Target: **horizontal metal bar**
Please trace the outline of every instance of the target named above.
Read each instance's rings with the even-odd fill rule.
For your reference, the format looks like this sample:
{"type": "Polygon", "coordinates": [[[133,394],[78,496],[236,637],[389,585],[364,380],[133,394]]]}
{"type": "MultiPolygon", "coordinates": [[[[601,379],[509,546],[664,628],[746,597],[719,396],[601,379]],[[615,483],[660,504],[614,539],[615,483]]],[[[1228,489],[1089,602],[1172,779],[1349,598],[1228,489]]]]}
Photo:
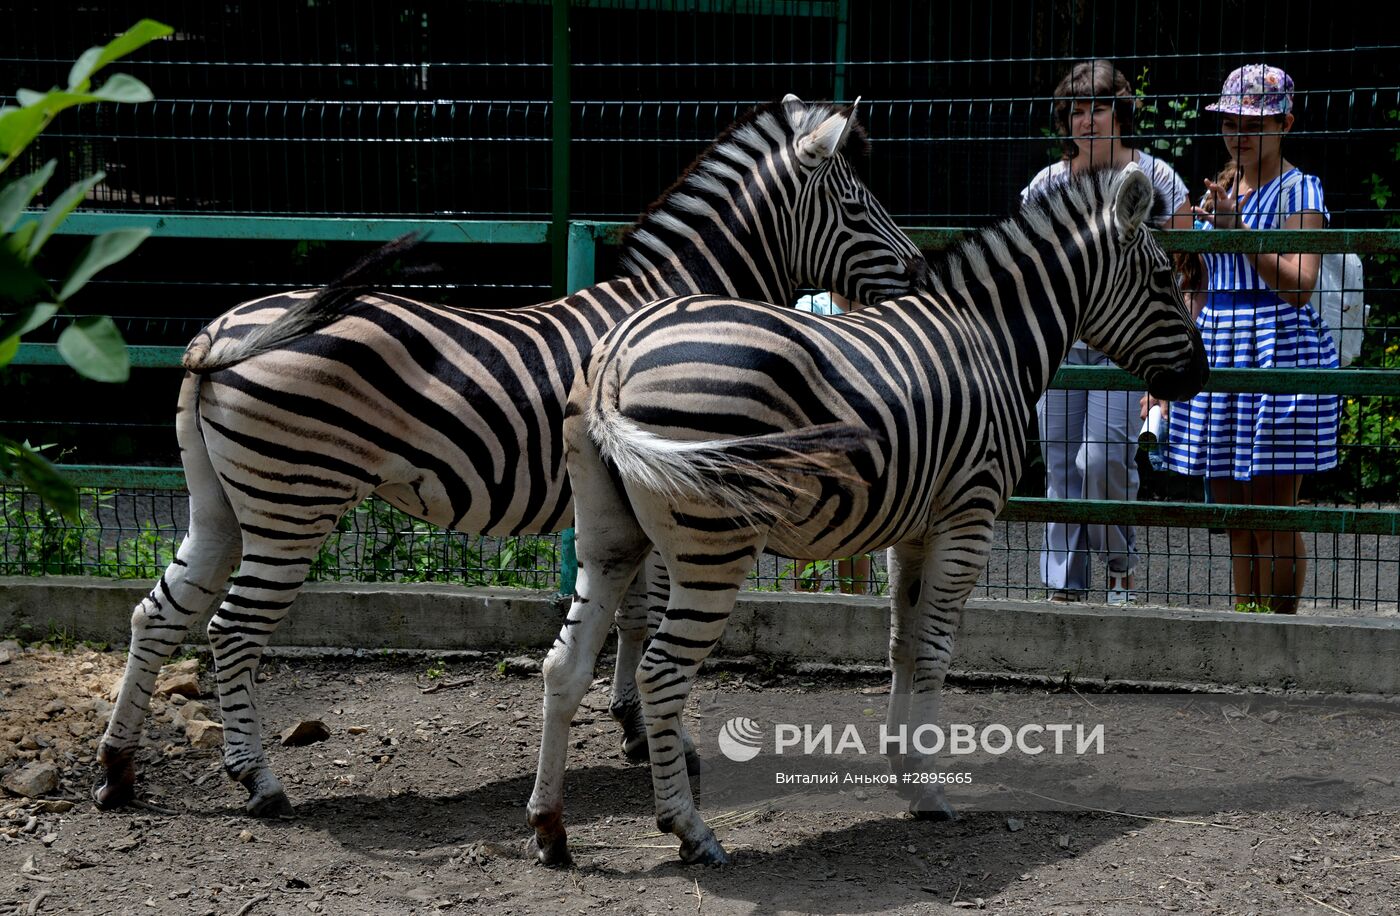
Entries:
{"type": "Polygon", "coordinates": [[[1200,528],[1253,529],[1395,536],[1400,533],[1400,512],[1388,510],[1313,507],[1309,506],[1286,507],[1168,502],[1149,502],[1078,500],[1020,497],[1010,500],[1000,516],[1003,521],[1030,522],[1056,521],[1091,524],[1200,528]]]}
{"type": "MultiPolygon", "coordinates": [[[[120,228],[149,228],[156,237],[175,238],[274,240],[363,241],[379,242],[392,240],[410,232],[424,232],[424,241],[507,244],[543,244],[547,242],[548,221],[524,221],[413,219],[369,219],[227,216],[195,214],[154,214],[147,212],[102,212],[80,211],[71,215],[57,230],[64,235],[94,235],[120,228]]],[[[27,213],[25,219],[39,219],[39,213],[27,213]]]]}
{"type": "MultiPolygon", "coordinates": [[[[277,217],[192,214],[157,214],[133,211],[83,211],[72,214],[58,232],[71,235],[96,235],[116,228],[149,227],[157,237],[276,240],[389,241],[413,230],[426,233],[426,241],[513,244],[546,244],[548,223],[544,221],[409,219],[350,219],[334,217],[277,217]]],[[[1326,230],[1273,230],[1266,232],[1246,230],[1154,232],[1164,250],[1172,252],[1326,252],[1400,253],[1400,229],[1326,230]]],[[[922,250],[935,251],[948,249],[977,230],[945,227],[908,227],[903,230],[922,250]]],[[[609,245],[619,244],[629,222],[573,221],[597,241],[609,245]]],[[[25,219],[38,219],[39,213],[28,213],[25,219]]]]}
{"type": "MultiPolygon", "coordinates": [[[[1335,369],[1279,369],[1213,368],[1205,390],[1210,392],[1362,395],[1400,396],[1400,371],[1393,370],[1335,369]]],[[[1143,381],[1125,370],[1109,366],[1061,366],[1051,382],[1051,388],[1117,391],[1144,391],[1146,387],[1143,381]]]]}
{"type": "MultiPolygon", "coordinates": [[[[183,468],[93,465],[57,465],[57,470],[73,486],[106,489],[182,490],[186,486],[183,468]]],[[[21,485],[20,481],[12,476],[0,475],[0,485],[13,486],[21,485]]]]}
{"type": "MultiPolygon", "coordinates": [[[[179,368],[185,348],[176,346],[127,345],[128,357],[133,368],[179,368]]],[[[10,365],[47,366],[61,366],[67,364],[59,352],[56,344],[34,343],[21,343],[10,365]]]]}
{"type": "MultiPolygon", "coordinates": [[[[1296,393],[1362,396],[1400,396],[1400,370],[1271,369],[1213,369],[1205,391],[1249,393],[1296,393]]],[[[1144,391],[1146,383],[1125,370],[1109,366],[1062,366],[1052,380],[1051,387],[1071,390],[1144,391]]],[[[184,347],[132,345],[126,348],[133,368],[180,368],[184,347]]],[[[55,344],[22,343],[11,365],[46,366],[66,365],[55,344]]]]}
{"type": "MultiPolygon", "coordinates": [[[[1400,253],[1400,229],[1323,229],[1319,230],[1274,230],[1264,231],[1242,230],[1180,231],[1154,230],[1154,237],[1166,252],[1200,253],[1209,252],[1277,253],[1303,251],[1320,253],[1343,252],[1372,253],[1400,253]]],[[[976,231],[970,228],[903,227],[905,234],[924,251],[946,250],[976,231]]]]}
{"type": "MultiPolygon", "coordinates": [[[[1064,521],[1068,522],[1162,527],[1288,530],[1328,533],[1400,536],[1400,512],[1388,510],[1310,507],[1276,507],[1198,503],[1075,500],[1017,497],[1010,500],[999,517],[1001,521],[1022,522],[1064,521]]],[[[127,489],[177,490],[185,488],[183,469],[176,467],[144,467],[88,465],[59,465],[58,470],[70,483],[80,487],[127,489]]],[[[16,479],[0,476],[0,485],[20,485],[16,479]]]]}

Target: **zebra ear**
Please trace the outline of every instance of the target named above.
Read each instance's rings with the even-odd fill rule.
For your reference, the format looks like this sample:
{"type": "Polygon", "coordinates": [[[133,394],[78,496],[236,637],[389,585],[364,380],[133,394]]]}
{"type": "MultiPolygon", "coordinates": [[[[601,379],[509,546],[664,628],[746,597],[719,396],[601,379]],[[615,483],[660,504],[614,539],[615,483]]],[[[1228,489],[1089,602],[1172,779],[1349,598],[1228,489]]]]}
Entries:
{"type": "Polygon", "coordinates": [[[806,103],[793,93],[787,93],[782,100],[782,105],[790,126],[796,128],[800,126],[807,109],[806,103]]]}
{"type": "Polygon", "coordinates": [[[1153,188],[1150,179],[1135,163],[1130,163],[1120,173],[1114,183],[1113,214],[1121,240],[1129,241],[1134,238],[1150,214],[1153,204],[1153,188]]]}
{"type": "Polygon", "coordinates": [[[853,109],[831,115],[809,133],[797,139],[798,155],[805,160],[825,160],[834,157],[841,149],[855,120],[853,109]]]}

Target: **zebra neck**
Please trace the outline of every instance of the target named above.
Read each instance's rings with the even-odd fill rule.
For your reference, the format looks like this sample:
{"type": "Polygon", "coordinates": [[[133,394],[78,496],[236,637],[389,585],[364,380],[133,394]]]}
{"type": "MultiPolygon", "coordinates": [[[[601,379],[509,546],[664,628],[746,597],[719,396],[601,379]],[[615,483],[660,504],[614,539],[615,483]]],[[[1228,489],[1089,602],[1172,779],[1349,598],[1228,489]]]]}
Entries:
{"type": "Polygon", "coordinates": [[[766,224],[773,214],[742,213],[737,206],[722,209],[694,204],[697,209],[669,208],[652,213],[632,234],[621,263],[642,285],[658,293],[654,298],[697,293],[708,293],[787,304],[792,300],[794,290],[785,266],[777,259],[786,248],[777,237],[776,227],[766,224]]]}
{"type": "Polygon", "coordinates": [[[1080,314],[1093,282],[1079,237],[1029,236],[1013,224],[982,232],[950,255],[935,281],[933,299],[920,299],[935,321],[939,313],[960,318],[973,344],[985,348],[1005,374],[1005,379],[1027,404],[1034,404],[1049,384],[1057,368],[1066,357],[1080,323],[1080,314]]]}

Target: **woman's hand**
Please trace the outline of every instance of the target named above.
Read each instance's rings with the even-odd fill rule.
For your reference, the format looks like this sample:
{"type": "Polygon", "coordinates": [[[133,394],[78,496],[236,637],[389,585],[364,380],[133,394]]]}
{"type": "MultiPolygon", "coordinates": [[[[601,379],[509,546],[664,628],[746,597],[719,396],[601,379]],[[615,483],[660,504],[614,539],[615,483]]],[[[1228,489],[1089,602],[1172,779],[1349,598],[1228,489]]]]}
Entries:
{"type": "Polygon", "coordinates": [[[1210,196],[1208,209],[1193,205],[1192,211],[1196,216],[1220,229],[1229,229],[1246,228],[1240,220],[1238,211],[1255,191],[1251,190],[1236,199],[1230,190],[1207,178],[1204,183],[1210,196]]]}
{"type": "Polygon", "coordinates": [[[1144,394],[1140,399],[1140,419],[1146,420],[1153,406],[1159,406],[1164,418],[1167,416],[1170,408],[1170,402],[1163,400],[1154,398],[1149,394],[1144,394]]]}

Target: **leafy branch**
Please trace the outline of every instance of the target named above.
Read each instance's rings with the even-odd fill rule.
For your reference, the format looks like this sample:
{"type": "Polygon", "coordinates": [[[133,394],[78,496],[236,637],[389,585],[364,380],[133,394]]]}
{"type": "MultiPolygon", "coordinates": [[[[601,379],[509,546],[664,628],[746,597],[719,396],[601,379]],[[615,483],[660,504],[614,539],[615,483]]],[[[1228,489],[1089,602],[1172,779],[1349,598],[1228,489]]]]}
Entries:
{"type": "MultiPolygon", "coordinates": [[[[0,368],[9,364],[17,354],[22,336],[51,321],[98,272],[128,256],[150,234],[148,229],[120,229],[97,235],[68,268],[56,290],[34,264],[45,245],[71,213],[106,176],[100,171],[77,181],[61,192],[37,219],[26,211],[54,175],[58,160],[50,160],[34,172],[12,180],[0,189],[0,312],[0,368]]],[[[155,97],[145,83],[125,73],[113,73],[99,86],[93,87],[93,78],[108,65],[173,32],[169,26],[146,18],[107,44],[88,49],[70,68],[66,88],[54,87],[45,93],[23,88],[16,93],[17,105],[0,105],[0,177],[18,161],[29,145],[65,110],[90,103],[146,103],[155,97]]],[[[124,342],[114,322],[106,316],[75,316],[58,336],[58,352],[72,368],[85,377],[104,382],[123,382],[128,378],[130,366],[124,342]]],[[[14,475],[71,520],[78,516],[77,493],[32,446],[0,436],[0,476],[14,475]]]]}

